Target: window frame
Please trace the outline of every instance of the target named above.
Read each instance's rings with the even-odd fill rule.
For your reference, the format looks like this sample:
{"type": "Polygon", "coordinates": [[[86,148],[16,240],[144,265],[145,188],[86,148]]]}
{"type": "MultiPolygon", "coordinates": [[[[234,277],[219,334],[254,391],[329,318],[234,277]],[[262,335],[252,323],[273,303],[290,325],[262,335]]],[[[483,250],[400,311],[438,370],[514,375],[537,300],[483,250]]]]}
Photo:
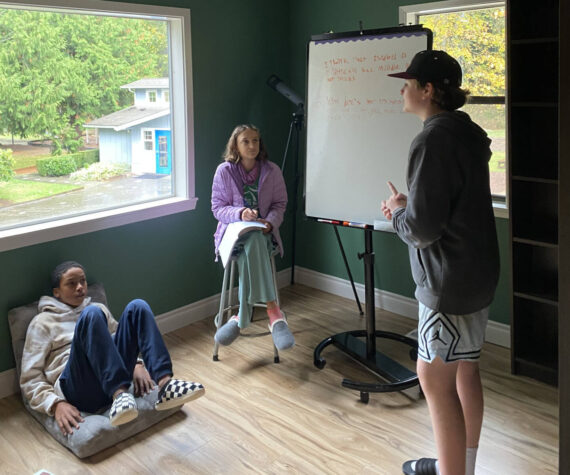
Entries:
{"type": "Polygon", "coordinates": [[[147,90],[146,93],[146,98],[148,103],[150,104],[154,104],[158,102],[158,94],[156,89],[152,89],[154,90],[147,90]]]}
{"type": "MultiPolygon", "coordinates": [[[[506,1],[488,0],[444,0],[439,2],[423,3],[403,6],[399,7],[399,23],[403,25],[414,25],[419,24],[419,17],[423,15],[447,13],[468,10],[480,9],[498,7],[506,7],[506,1]]],[[[508,189],[509,184],[507,179],[506,186],[507,188],[504,200],[493,197],[493,203],[494,213],[496,217],[509,218],[508,189]]],[[[505,96],[469,96],[469,104],[502,104],[506,106],[506,100],[505,96]]],[[[508,177],[508,171],[509,161],[507,155],[506,164],[506,177],[508,177]]],[[[506,118],[505,116],[505,128],[507,128],[506,118]]],[[[506,152],[508,155],[508,146],[506,152]]]]}
{"type": "Polygon", "coordinates": [[[173,196],[166,198],[120,207],[110,210],[90,212],[86,214],[0,230],[0,252],[56,240],[192,210],[196,208],[194,160],[194,136],[190,9],[184,8],[114,2],[99,0],[16,0],[6,1],[0,0],[0,8],[11,8],[32,9],[70,13],[93,12],[104,15],[165,20],[169,22],[169,59],[170,87],[176,101],[170,101],[173,160],[173,167],[176,171],[172,176],[173,196]]]}
{"type": "Polygon", "coordinates": [[[142,128],[141,131],[141,137],[143,146],[143,150],[146,152],[154,152],[155,148],[154,141],[155,143],[155,129],[147,128],[142,128]],[[150,149],[146,148],[146,147],[147,142],[151,144],[151,148],[150,149]],[[150,133],[150,139],[147,139],[146,136],[147,133],[150,133]]]}

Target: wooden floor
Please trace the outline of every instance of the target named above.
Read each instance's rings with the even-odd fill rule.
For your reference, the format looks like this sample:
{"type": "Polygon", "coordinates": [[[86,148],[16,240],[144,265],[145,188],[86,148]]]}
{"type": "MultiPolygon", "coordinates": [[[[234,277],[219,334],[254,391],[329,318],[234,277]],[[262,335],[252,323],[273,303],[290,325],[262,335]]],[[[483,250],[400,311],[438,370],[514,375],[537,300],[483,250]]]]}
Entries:
{"type": "MultiPolygon", "coordinates": [[[[331,345],[322,352],[327,362],[323,370],[313,367],[313,350],[318,343],[331,334],[365,327],[354,302],[299,285],[281,290],[282,304],[298,342],[294,349],[281,355],[281,364],[274,364],[271,341],[264,318],[259,315],[247,332],[230,347],[220,349],[220,361],[212,362],[213,320],[208,319],[164,335],[174,362],[176,376],[201,381],[206,387],[206,396],[184,406],[182,411],[130,440],[82,461],[57,443],[24,410],[18,395],[0,400],[0,474],[32,474],[43,468],[55,474],[155,474],[190,473],[195,474],[288,473],[311,474],[400,474],[402,462],[415,456],[435,456],[427,406],[416,387],[401,393],[370,394],[369,404],[360,403],[359,393],[340,387],[343,376],[372,382],[376,379],[331,345]]],[[[558,455],[557,389],[531,380],[509,375],[509,350],[488,344],[481,359],[486,408],[477,468],[477,475],[531,475],[557,473],[558,455]]],[[[413,320],[377,310],[377,329],[406,333],[415,327],[413,320]]],[[[403,346],[379,343],[383,350],[407,361],[413,367],[403,346]]]]}

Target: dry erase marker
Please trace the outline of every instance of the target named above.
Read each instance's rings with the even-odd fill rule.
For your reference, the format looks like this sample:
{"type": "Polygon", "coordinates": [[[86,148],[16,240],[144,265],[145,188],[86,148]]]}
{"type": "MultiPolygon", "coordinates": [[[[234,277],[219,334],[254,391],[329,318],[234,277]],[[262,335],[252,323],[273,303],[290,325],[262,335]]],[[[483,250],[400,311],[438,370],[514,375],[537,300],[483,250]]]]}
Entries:
{"type": "Polygon", "coordinates": [[[340,224],[340,222],[336,220],[322,219],[317,219],[318,222],[332,224],[340,224]]]}
{"type": "Polygon", "coordinates": [[[354,222],[350,222],[349,221],[348,226],[354,227],[365,228],[367,227],[367,224],[360,223],[354,222]]]}

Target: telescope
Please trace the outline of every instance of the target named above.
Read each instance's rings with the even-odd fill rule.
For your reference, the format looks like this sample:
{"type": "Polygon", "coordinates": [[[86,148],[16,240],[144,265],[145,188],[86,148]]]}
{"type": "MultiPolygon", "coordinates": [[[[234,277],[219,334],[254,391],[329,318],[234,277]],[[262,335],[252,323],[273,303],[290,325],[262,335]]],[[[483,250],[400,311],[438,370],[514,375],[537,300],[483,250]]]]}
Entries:
{"type": "Polygon", "coordinates": [[[273,74],[267,80],[267,84],[272,88],[281,94],[288,99],[294,104],[298,107],[302,108],[304,106],[304,102],[302,98],[287,86],[280,78],[273,74]]]}

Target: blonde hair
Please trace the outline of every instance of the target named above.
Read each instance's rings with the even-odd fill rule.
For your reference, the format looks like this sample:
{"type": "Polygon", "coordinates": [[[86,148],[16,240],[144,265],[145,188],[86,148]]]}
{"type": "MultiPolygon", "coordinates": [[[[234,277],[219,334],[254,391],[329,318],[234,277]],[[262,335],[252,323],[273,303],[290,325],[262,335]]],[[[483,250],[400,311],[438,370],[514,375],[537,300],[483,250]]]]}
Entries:
{"type": "Polygon", "coordinates": [[[259,139],[259,153],[256,159],[260,161],[267,160],[268,155],[263,142],[260,131],[256,126],[249,124],[243,124],[235,127],[226,145],[223,157],[224,160],[234,163],[238,163],[241,158],[238,151],[237,142],[237,137],[243,132],[249,129],[257,132],[259,139]]]}

